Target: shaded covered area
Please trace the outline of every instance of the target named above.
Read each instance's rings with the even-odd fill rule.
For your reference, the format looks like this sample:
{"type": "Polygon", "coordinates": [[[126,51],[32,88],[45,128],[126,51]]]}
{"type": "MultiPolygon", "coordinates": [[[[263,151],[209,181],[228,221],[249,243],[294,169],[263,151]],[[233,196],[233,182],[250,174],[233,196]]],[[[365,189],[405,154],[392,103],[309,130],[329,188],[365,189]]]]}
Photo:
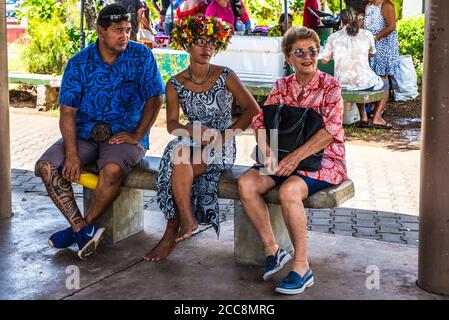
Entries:
{"type": "MultiPolygon", "coordinates": [[[[147,264],[142,259],[142,254],[154,245],[165,227],[163,217],[150,209],[145,213],[146,231],[113,246],[105,246],[99,249],[94,259],[81,263],[70,249],[56,253],[46,245],[48,230],[57,227],[63,227],[62,220],[48,198],[11,192],[11,179],[5,10],[4,3],[0,3],[0,231],[0,267],[3,271],[0,277],[0,299],[142,299],[276,299],[281,297],[272,292],[274,285],[283,275],[266,284],[259,279],[260,268],[235,264],[233,253],[233,224],[231,214],[223,224],[221,239],[216,241],[215,233],[202,230],[182,246],[166,262],[147,264]],[[75,269],[80,271],[80,286],[66,282],[75,269]]],[[[288,299],[434,299],[443,298],[419,289],[414,281],[430,292],[449,294],[449,260],[449,233],[446,226],[449,219],[449,199],[447,195],[447,178],[441,173],[449,170],[449,160],[446,146],[449,142],[446,86],[449,79],[449,63],[448,59],[449,31],[444,25],[449,19],[449,3],[441,0],[430,0],[426,30],[426,47],[423,103],[424,107],[421,176],[421,219],[419,248],[327,234],[310,233],[310,257],[318,282],[305,295],[281,298],[288,299]],[[377,270],[381,278],[379,287],[370,288],[367,276],[377,270]]]]}
{"type": "Polygon", "coordinates": [[[233,212],[222,210],[221,238],[217,240],[213,229],[202,229],[189,240],[181,244],[166,261],[151,264],[142,260],[143,254],[156,244],[165,229],[165,219],[153,204],[145,210],[145,231],[114,245],[101,245],[91,259],[84,261],[77,260],[75,248],[58,251],[47,247],[48,229],[62,228],[65,224],[47,196],[14,192],[14,217],[9,221],[0,222],[0,253],[3,257],[0,261],[0,299],[216,299],[255,299],[259,300],[296,299],[439,299],[443,297],[430,294],[416,287],[417,269],[417,247],[315,232],[309,232],[310,263],[314,269],[316,284],[303,294],[288,297],[274,293],[274,288],[287,272],[289,265],[267,283],[260,278],[262,267],[236,264],[234,258],[233,212]],[[79,271],[79,282],[75,281],[74,274],[79,271]]]}

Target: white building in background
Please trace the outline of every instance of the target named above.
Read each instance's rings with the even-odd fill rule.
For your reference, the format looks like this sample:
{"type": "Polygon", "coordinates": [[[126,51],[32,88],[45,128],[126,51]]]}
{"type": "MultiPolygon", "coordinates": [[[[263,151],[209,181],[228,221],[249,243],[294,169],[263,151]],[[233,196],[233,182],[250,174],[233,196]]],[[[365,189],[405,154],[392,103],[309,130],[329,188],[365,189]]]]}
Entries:
{"type": "Polygon", "coordinates": [[[425,0],[403,0],[402,17],[404,19],[415,16],[423,14],[425,9],[425,0]]]}

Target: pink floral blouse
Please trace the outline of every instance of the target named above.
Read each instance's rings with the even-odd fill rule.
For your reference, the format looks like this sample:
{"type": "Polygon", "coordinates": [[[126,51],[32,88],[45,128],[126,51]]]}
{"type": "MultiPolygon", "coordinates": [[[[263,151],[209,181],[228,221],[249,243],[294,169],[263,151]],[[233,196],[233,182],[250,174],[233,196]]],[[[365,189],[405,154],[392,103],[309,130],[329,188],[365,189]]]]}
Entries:
{"type": "MultiPolygon", "coordinates": [[[[343,102],[341,96],[341,86],[335,78],[318,70],[309,84],[304,87],[298,83],[294,74],[288,77],[277,80],[265,104],[266,105],[284,104],[292,106],[312,107],[323,116],[324,126],[325,130],[334,137],[333,141],[324,151],[322,162],[322,169],[314,172],[298,171],[301,175],[333,184],[338,184],[347,179],[347,173],[345,157],[344,134],[344,130],[342,126],[343,114],[343,102]]],[[[254,129],[264,128],[263,115],[263,111],[254,117],[252,127],[254,129]]]]}

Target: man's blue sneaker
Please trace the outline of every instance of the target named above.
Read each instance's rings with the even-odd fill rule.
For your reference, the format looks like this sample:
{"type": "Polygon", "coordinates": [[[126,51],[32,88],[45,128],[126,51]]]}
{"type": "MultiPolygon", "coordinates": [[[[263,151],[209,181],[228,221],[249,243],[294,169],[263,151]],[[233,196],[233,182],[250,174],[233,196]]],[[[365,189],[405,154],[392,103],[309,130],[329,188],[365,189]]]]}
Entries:
{"type": "Polygon", "coordinates": [[[291,255],[286,251],[280,247],[279,247],[275,255],[266,257],[266,266],[263,273],[262,278],[266,281],[272,277],[276,272],[280,271],[287,262],[291,260],[291,255]]]}
{"type": "Polygon", "coordinates": [[[51,247],[55,248],[60,249],[68,248],[69,247],[75,243],[75,240],[73,231],[71,227],[67,227],[69,228],[54,233],[49,237],[48,243],[51,247]]]}
{"type": "Polygon", "coordinates": [[[312,286],[314,283],[313,273],[310,268],[302,278],[299,273],[292,271],[285,277],[281,283],[274,291],[284,294],[297,294],[301,293],[308,287],[312,286]]]}
{"type": "Polygon", "coordinates": [[[99,228],[93,225],[89,225],[82,228],[79,232],[75,232],[74,235],[77,244],[79,248],[78,255],[79,259],[85,260],[93,253],[104,236],[105,228],[99,228]]]}

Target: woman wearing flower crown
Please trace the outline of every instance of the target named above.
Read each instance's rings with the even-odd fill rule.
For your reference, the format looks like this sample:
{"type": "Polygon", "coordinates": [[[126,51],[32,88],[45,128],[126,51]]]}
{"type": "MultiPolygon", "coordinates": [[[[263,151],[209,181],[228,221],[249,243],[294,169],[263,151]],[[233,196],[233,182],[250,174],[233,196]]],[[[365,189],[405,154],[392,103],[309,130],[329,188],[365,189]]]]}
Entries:
{"type": "Polygon", "coordinates": [[[210,60],[214,54],[226,49],[231,36],[229,25],[216,18],[190,18],[176,23],[172,35],[172,45],[177,49],[185,49],[190,55],[190,67],[169,80],[166,87],[167,131],[178,137],[168,144],[162,157],[157,180],[158,193],[157,200],[160,208],[168,220],[165,232],[159,243],[143,257],[148,261],[154,261],[162,259],[169,255],[178,242],[190,237],[199,224],[212,225],[218,236],[219,232],[219,216],[217,191],[219,178],[222,171],[231,168],[235,160],[236,154],[235,135],[249,127],[252,121],[252,117],[258,113],[260,109],[253,97],[244,87],[235,73],[228,68],[210,64],[210,60]],[[245,112],[233,123],[231,110],[234,97],[245,112]],[[187,125],[179,122],[180,106],[188,121],[187,125]]]}

